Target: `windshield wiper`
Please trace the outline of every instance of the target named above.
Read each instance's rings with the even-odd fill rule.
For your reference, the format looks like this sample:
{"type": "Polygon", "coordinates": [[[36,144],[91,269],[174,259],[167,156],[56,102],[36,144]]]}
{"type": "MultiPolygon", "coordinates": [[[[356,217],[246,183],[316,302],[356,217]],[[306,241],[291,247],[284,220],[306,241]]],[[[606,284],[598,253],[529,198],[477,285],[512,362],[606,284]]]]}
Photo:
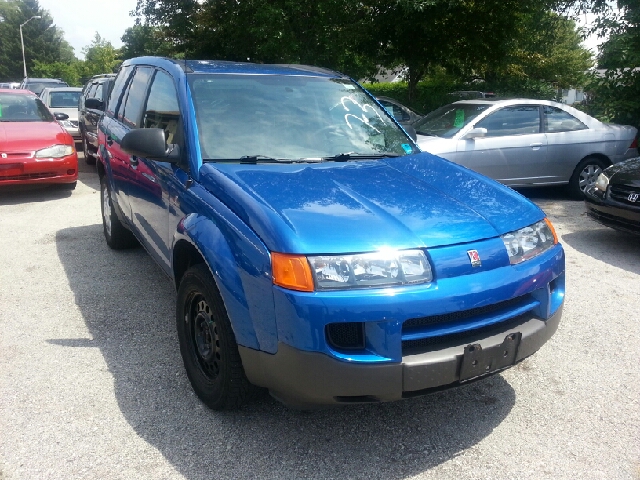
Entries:
{"type": "Polygon", "coordinates": [[[247,155],[236,158],[211,158],[203,159],[204,162],[237,163],[246,164],[269,163],[292,163],[296,161],[295,159],[278,158],[262,155],[247,155]]]}
{"type": "Polygon", "coordinates": [[[322,161],[332,161],[341,162],[353,160],[364,159],[378,159],[392,157],[398,157],[402,155],[395,153],[391,152],[379,153],[364,153],[348,152],[337,154],[332,156],[322,157],[322,161]]]}

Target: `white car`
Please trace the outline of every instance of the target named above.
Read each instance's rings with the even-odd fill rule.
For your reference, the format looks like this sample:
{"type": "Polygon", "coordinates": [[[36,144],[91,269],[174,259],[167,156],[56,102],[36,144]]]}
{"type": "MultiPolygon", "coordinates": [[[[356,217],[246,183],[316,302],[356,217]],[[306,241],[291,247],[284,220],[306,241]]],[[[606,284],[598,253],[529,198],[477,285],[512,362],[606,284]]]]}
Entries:
{"type": "Polygon", "coordinates": [[[552,101],[523,99],[501,100],[477,100],[459,101],[442,107],[430,113],[414,125],[417,133],[417,142],[421,149],[472,169],[511,187],[519,187],[568,184],[572,196],[580,198],[587,187],[593,184],[603,169],[610,165],[638,155],[637,128],[603,123],[572,107],[552,101]]]}
{"type": "Polygon", "coordinates": [[[53,113],[63,113],[68,115],[68,119],[58,121],[77,142],[81,137],[78,126],[78,104],[82,89],[74,87],[58,87],[56,88],[46,88],[41,92],[40,97],[43,102],[49,109],[53,113]]]}

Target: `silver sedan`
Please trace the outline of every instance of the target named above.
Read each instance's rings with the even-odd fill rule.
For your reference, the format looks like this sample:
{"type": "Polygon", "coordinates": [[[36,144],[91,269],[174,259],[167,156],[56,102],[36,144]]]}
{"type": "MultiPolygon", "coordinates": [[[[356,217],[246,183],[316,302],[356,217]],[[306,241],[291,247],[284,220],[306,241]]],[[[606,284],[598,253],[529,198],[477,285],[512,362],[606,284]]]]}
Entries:
{"type": "Polygon", "coordinates": [[[567,184],[573,197],[581,198],[584,190],[594,182],[602,170],[610,165],[638,155],[636,135],[637,128],[603,123],[572,107],[552,101],[520,99],[508,100],[477,100],[459,101],[442,107],[432,112],[415,124],[418,144],[422,150],[445,158],[474,170],[509,186],[518,187],[567,184]]]}

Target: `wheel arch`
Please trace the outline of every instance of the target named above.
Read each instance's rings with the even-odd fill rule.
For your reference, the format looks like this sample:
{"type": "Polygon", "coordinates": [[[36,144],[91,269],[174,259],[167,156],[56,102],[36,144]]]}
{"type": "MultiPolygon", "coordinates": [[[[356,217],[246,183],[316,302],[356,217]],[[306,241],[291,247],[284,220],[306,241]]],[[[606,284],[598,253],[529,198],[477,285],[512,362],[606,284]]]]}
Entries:
{"type": "Polygon", "coordinates": [[[204,216],[193,214],[180,221],[175,235],[171,258],[173,278],[177,290],[186,271],[193,266],[199,264],[206,265],[220,294],[232,326],[238,344],[251,348],[275,353],[277,349],[277,335],[270,278],[255,278],[255,272],[250,271],[253,263],[244,252],[234,252],[225,236],[215,223],[204,216]]]}
{"type": "Polygon", "coordinates": [[[607,164],[607,166],[613,165],[612,164],[612,162],[608,156],[602,153],[598,152],[594,153],[591,153],[587,155],[586,155],[579,161],[574,170],[578,168],[578,164],[579,165],[585,160],[589,158],[595,158],[601,160],[607,164]]]}

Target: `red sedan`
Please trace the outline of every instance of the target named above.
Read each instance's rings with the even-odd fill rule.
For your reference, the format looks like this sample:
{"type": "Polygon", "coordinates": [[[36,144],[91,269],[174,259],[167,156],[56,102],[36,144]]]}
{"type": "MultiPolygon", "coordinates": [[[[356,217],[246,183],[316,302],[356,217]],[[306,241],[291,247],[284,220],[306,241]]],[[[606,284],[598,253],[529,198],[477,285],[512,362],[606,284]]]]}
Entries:
{"type": "Polygon", "coordinates": [[[62,184],[71,189],[75,188],[78,176],[78,159],[73,138],[66,131],[42,102],[31,92],[26,90],[0,89],[0,185],[41,183],[46,184],[62,184]]]}

